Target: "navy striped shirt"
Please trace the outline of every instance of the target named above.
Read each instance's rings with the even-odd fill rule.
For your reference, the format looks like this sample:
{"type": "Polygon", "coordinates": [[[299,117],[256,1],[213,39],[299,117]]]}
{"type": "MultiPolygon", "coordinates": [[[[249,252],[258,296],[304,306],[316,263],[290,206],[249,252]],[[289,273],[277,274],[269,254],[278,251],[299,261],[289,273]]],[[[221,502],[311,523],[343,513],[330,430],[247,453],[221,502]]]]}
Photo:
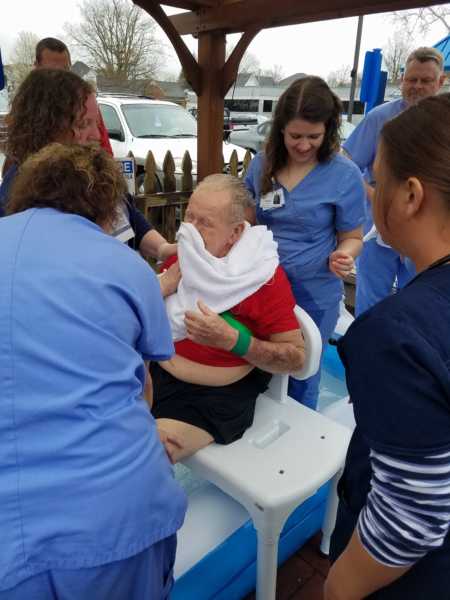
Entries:
{"type": "Polygon", "coordinates": [[[450,527],[450,452],[433,454],[422,458],[416,457],[404,459],[371,450],[370,457],[372,468],[371,490],[368,495],[366,505],[361,512],[358,523],[358,532],[362,543],[366,549],[377,561],[390,566],[400,566],[411,565],[430,551],[442,545],[450,527]]]}

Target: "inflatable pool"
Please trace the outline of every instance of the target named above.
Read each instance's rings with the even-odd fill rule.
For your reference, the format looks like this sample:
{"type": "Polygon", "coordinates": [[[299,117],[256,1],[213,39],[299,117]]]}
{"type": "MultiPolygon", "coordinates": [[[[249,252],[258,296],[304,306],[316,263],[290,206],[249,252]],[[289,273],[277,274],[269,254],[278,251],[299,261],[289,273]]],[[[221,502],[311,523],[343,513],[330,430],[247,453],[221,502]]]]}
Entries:
{"type": "MultiPolygon", "coordinates": [[[[256,533],[248,514],[243,507],[211,483],[194,477],[187,467],[176,465],[176,476],[188,494],[189,506],[184,526],[179,532],[177,558],[175,566],[176,583],[171,596],[172,600],[240,600],[255,587],[256,569],[256,533]]],[[[280,540],[278,560],[280,565],[322,527],[329,487],[328,482],[292,512],[283,529],[280,540]]],[[[335,346],[329,345],[325,351],[318,409],[326,412],[347,395],[344,379],[344,371],[337,354],[335,346]]]]}

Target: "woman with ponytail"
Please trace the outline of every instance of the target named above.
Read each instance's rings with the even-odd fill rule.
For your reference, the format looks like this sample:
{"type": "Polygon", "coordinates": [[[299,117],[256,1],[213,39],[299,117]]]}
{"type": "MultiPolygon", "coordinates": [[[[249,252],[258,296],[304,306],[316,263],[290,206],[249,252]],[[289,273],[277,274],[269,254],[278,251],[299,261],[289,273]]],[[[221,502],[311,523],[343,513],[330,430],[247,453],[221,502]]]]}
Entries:
{"type": "Polygon", "coordinates": [[[424,600],[447,600],[450,596],[450,226],[450,94],[425,98],[385,123],[381,131],[374,167],[376,185],[372,208],[374,222],[383,240],[397,252],[413,261],[417,274],[405,287],[370,308],[358,317],[338,344],[338,351],[346,369],[346,378],[357,424],[348,450],[344,472],[338,485],[339,505],[335,529],[331,540],[330,557],[333,563],[325,587],[325,600],[424,600]]]}
{"type": "MultiPolygon", "coordinates": [[[[342,278],[352,270],[355,260],[362,248],[362,226],[365,216],[365,193],[362,177],[357,167],[339,152],[340,146],[339,130],[341,122],[342,105],[339,99],[320,77],[308,76],[294,82],[281,96],[276,106],[272,128],[264,151],[253,159],[246,177],[246,184],[254,199],[257,222],[269,226],[277,240],[281,263],[289,278],[297,303],[309,313],[319,327],[325,346],[337,323],[340,301],[343,294],[342,278]]],[[[316,408],[320,378],[320,373],[304,382],[291,380],[289,394],[311,408],[316,408]]]]}

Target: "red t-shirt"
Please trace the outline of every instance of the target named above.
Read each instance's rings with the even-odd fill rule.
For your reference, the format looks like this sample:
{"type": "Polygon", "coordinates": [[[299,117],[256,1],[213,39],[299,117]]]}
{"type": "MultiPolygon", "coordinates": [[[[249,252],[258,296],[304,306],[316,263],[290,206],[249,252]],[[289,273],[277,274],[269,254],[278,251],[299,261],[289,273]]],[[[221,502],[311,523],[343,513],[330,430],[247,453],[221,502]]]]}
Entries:
{"type": "MultiPolygon", "coordinates": [[[[273,334],[299,329],[299,324],[293,310],[296,303],[287,277],[282,267],[278,266],[272,278],[255,292],[230,310],[234,317],[249,328],[255,338],[266,340],[273,334]]],[[[229,367],[247,364],[246,360],[230,352],[220,349],[198,344],[188,339],[175,342],[175,353],[197,363],[213,366],[229,367]]],[[[167,268],[177,260],[177,256],[172,256],[163,264],[163,268],[167,268]]]]}
{"type": "Polygon", "coordinates": [[[97,123],[100,135],[100,143],[101,147],[107,151],[113,157],[113,151],[110,142],[108,134],[100,109],[98,111],[98,119],[97,123]]]}

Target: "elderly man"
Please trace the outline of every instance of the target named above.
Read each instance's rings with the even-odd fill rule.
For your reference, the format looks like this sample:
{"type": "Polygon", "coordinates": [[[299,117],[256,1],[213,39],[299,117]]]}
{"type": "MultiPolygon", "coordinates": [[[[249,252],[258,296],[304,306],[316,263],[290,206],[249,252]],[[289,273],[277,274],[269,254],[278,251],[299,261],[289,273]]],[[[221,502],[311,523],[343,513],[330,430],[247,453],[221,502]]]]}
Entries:
{"type": "MultiPolygon", "coordinates": [[[[359,167],[364,173],[368,186],[368,195],[372,193],[375,183],[372,169],[377,149],[380,132],[385,122],[395,117],[409,106],[415,104],[423,98],[437,94],[442,86],[445,79],[442,54],[434,48],[422,47],[415,50],[408,56],[401,86],[402,98],[379,106],[370,111],[344,144],[344,151],[359,167]]],[[[373,233],[365,243],[357,264],[356,315],[360,314],[390,294],[396,278],[398,287],[403,287],[414,274],[414,267],[373,233]]],[[[367,228],[372,226],[371,220],[367,228]]]]}
{"type": "Polygon", "coordinates": [[[178,237],[178,254],[182,277],[177,293],[166,298],[166,306],[175,342],[175,355],[171,360],[151,364],[155,401],[152,411],[171,460],[175,462],[214,441],[227,444],[239,438],[252,423],[256,397],[266,389],[272,373],[292,372],[301,368],[304,360],[304,343],[294,311],[295,301],[286,276],[279,263],[276,244],[265,226],[250,227],[245,220],[245,210],[248,204],[247,192],[240,180],[228,175],[212,175],[201,182],[192,195],[178,237]]]}

